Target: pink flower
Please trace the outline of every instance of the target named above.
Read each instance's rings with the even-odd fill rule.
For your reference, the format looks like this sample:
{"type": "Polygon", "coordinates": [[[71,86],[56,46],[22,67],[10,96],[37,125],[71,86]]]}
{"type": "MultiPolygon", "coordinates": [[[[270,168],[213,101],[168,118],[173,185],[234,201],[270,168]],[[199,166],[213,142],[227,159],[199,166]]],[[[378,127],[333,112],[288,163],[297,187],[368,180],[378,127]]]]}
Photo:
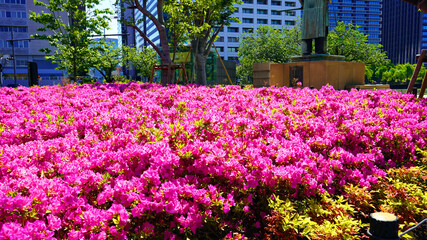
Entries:
{"type": "Polygon", "coordinates": [[[58,217],[51,214],[47,216],[48,224],[50,230],[59,230],[61,227],[61,219],[58,217]]]}

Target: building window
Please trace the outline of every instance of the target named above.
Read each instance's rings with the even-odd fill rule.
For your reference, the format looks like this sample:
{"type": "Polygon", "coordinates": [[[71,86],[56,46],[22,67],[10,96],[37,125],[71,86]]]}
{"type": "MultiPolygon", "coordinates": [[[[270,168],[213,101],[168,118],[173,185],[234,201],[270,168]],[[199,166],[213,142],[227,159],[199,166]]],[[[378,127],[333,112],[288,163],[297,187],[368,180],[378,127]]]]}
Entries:
{"type": "Polygon", "coordinates": [[[285,16],[296,16],[296,12],[294,11],[285,11],[285,16]]]}
{"type": "Polygon", "coordinates": [[[271,20],[271,24],[274,25],[281,25],[281,20],[271,20]]]}
{"type": "Polygon", "coordinates": [[[251,18],[243,18],[242,21],[242,23],[253,23],[253,19],[251,18]]]}
{"type": "Polygon", "coordinates": [[[273,1],[272,0],[271,5],[276,6],[281,6],[281,1],[273,1]]]}
{"type": "Polygon", "coordinates": [[[295,21],[285,20],[285,25],[292,26],[296,25],[295,24],[295,21]]]}
{"type": "Polygon", "coordinates": [[[295,4],[297,3],[293,2],[286,1],[285,4],[285,6],[291,7],[295,7],[297,5],[295,4]]]}
{"type": "Polygon", "coordinates": [[[220,38],[219,36],[216,40],[216,42],[224,42],[224,38],[222,35],[220,38]]]}
{"type": "Polygon", "coordinates": [[[263,5],[267,5],[267,0],[257,0],[257,4],[263,5]]]}
{"type": "Polygon", "coordinates": [[[246,13],[253,14],[253,9],[245,8],[243,8],[243,13],[246,13]]]}
{"type": "Polygon", "coordinates": [[[253,0],[243,0],[243,3],[248,4],[253,4],[253,0]]]}
{"type": "Polygon", "coordinates": [[[228,57],[228,60],[231,61],[238,61],[238,57],[228,57]]]}
{"type": "Polygon", "coordinates": [[[22,12],[8,11],[0,11],[0,17],[7,18],[26,18],[26,12],[22,12]]]}
{"type": "Polygon", "coordinates": [[[18,4],[26,5],[24,4],[26,4],[26,0],[0,0],[0,4],[3,3],[18,4]]]}
{"type": "MultiPolygon", "coordinates": [[[[16,48],[28,48],[28,41],[15,41],[14,44],[16,48]]],[[[0,47],[7,48],[12,48],[12,45],[10,41],[4,40],[0,40],[0,47]]]]}
{"type": "Polygon", "coordinates": [[[244,28],[242,29],[243,33],[252,33],[253,32],[253,28],[244,28]]]}
{"type": "Polygon", "coordinates": [[[233,12],[235,13],[239,13],[239,8],[235,8],[237,9],[233,12]]]}
{"type": "Polygon", "coordinates": [[[239,38],[237,37],[228,37],[228,42],[239,42],[239,38]]]}
{"type": "Polygon", "coordinates": [[[15,41],[15,47],[20,48],[28,48],[28,41],[15,41]]]}
{"type": "Polygon", "coordinates": [[[257,14],[268,14],[268,11],[265,9],[258,9],[257,12],[257,14]]]}
{"type": "Polygon", "coordinates": [[[217,45],[216,49],[220,52],[224,52],[224,47],[220,46],[222,47],[218,47],[217,45]]]}
{"type": "Polygon", "coordinates": [[[4,26],[0,26],[0,32],[11,32],[13,30],[15,32],[27,32],[27,30],[28,32],[27,27],[14,27],[4,26]]]}
{"type": "Polygon", "coordinates": [[[235,32],[235,33],[239,32],[239,29],[236,27],[228,27],[228,32],[235,32]]]}
{"type": "Polygon", "coordinates": [[[257,23],[260,24],[267,24],[268,20],[267,22],[267,19],[257,19],[257,23]]]}
{"type": "Polygon", "coordinates": [[[219,28],[218,27],[214,27],[211,29],[215,32],[217,32],[218,30],[219,29],[219,33],[220,32],[223,32],[224,30],[223,26],[220,30],[219,28]]]}
{"type": "Polygon", "coordinates": [[[280,11],[272,10],[271,11],[271,15],[281,15],[281,12],[280,11]]]}
{"type": "Polygon", "coordinates": [[[228,47],[228,52],[238,52],[238,47],[228,47]]]}

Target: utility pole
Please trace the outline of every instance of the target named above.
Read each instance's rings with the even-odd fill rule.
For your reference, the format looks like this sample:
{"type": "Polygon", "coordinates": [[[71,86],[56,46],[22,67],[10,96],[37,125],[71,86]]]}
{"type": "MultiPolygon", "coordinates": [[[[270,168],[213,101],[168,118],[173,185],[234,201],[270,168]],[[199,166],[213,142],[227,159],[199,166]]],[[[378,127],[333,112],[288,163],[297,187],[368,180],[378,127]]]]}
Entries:
{"type": "Polygon", "coordinates": [[[13,27],[11,27],[11,40],[10,42],[12,46],[13,63],[14,75],[14,83],[16,87],[17,85],[17,81],[16,68],[16,64],[15,47],[14,42],[13,27]]]}

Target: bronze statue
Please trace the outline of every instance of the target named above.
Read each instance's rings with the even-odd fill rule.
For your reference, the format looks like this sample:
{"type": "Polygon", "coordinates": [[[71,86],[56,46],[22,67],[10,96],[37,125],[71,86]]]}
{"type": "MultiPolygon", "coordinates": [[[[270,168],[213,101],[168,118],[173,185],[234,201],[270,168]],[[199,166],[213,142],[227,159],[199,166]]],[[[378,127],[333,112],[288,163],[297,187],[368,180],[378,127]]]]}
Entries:
{"type": "Polygon", "coordinates": [[[312,52],[312,45],[313,39],[315,42],[315,54],[327,54],[327,38],[329,22],[328,15],[328,4],[329,0],[299,0],[302,6],[303,11],[301,31],[302,39],[302,55],[310,55],[312,52]]]}

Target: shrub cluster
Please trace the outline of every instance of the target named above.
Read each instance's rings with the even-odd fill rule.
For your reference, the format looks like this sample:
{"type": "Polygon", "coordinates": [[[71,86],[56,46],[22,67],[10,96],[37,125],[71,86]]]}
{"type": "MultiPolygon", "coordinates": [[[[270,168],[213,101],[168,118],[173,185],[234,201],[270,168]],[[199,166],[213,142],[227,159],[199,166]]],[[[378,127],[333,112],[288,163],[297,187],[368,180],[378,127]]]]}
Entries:
{"type": "Polygon", "coordinates": [[[169,86],[130,83],[126,84],[39,87],[27,88],[0,88],[0,239],[219,239],[266,238],[275,239],[285,236],[296,239],[353,239],[364,237],[366,215],[372,211],[383,210],[396,213],[408,223],[414,223],[426,214],[426,170],[414,166],[421,166],[427,138],[426,103],[393,91],[335,91],[330,85],[319,90],[283,88],[242,89],[236,86],[221,87],[169,86]]]}

